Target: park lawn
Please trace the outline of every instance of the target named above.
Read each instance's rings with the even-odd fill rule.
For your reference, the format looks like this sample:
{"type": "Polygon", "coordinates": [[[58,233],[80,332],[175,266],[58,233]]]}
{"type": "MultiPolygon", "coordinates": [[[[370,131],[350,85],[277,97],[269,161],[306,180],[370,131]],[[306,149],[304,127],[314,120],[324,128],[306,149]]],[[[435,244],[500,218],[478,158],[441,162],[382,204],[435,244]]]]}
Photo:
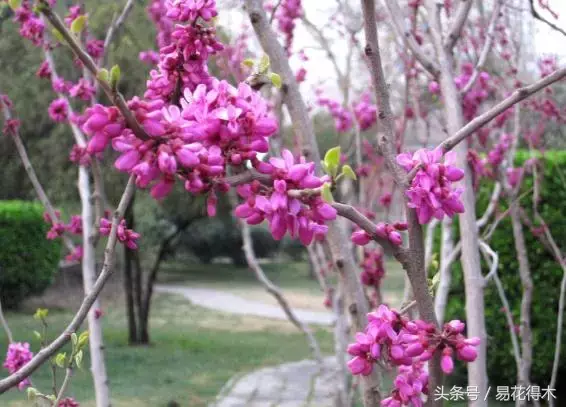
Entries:
{"type": "MultiPolygon", "coordinates": [[[[287,322],[221,314],[193,306],[180,297],[157,295],[151,320],[152,347],[131,347],[127,345],[126,327],[123,307],[116,305],[114,309],[105,310],[104,323],[107,369],[109,375],[113,405],[126,407],[165,406],[173,400],[181,406],[204,406],[213,399],[220,389],[233,375],[262,367],[311,357],[304,338],[287,322]]],[[[38,344],[33,338],[32,330],[39,329],[30,309],[29,313],[8,313],[7,318],[17,341],[31,341],[33,350],[37,352],[38,344]]],[[[81,402],[81,406],[94,406],[92,384],[88,370],[76,371],[68,393],[81,402]]],[[[17,407],[31,405],[25,399],[25,393],[12,391],[0,396],[0,406],[17,407]]],[[[70,312],[51,312],[48,318],[51,333],[60,332],[71,317],[70,312]]],[[[51,380],[48,368],[43,368],[31,377],[35,387],[44,392],[49,392],[51,380]]],[[[315,332],[322,349],[327,355],[332,353],[332,334],[329,329],[320,328],[315,332]]],[[[0,336],[0,349],[6,349],[6,339],[0,336]]],[[[84,366],[88,367],[90,362],[86,358],[84,366]]]]}

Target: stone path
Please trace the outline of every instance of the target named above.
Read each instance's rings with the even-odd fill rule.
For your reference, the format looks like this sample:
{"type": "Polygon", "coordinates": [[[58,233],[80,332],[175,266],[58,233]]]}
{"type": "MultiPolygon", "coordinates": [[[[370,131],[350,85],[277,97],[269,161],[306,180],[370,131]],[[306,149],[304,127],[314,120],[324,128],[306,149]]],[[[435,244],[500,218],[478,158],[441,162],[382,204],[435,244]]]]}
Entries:
{"type": "MultiPolygon", "coordinates": [[[[234,294],[214,289],[186,287],[177,285],[160,285],[155,286],[156,291],[174,294],[178,294],[183,296],[194,304],[202,307],[228,313],[254,316],[284,320],[288,319],[280,307],[276,305],[266,304],[262,302],[247,299],[234,294]]],[[[308,324],[331,325],[334,321],[333,314],[329,312],[315,311],[293,308],[298,319],[308,324]]]]}
{"type": "Polygon", "coordinates": [[[322,366],[311,360],[283,364],[278,366],[261,369],[246,375],[232,378],[222,389],[215,402],[208,406],[210,407],[334,407],[334,396],[338,381],[338,371],[334,356],[325,359],[322,366]]]}

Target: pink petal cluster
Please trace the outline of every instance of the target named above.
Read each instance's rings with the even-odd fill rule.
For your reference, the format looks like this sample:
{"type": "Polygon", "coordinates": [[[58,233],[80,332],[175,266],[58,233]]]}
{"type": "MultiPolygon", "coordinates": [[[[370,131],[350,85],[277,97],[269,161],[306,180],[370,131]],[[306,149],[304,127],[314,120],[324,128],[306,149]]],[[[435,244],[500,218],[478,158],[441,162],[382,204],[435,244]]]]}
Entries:
{"type": "Polygon", "coordinates": [[[460,360],[466,362],[474,361],[477,356],[476,346],[480,343],[478,338],[467,339],[463,334],[465,324],[457,320],[451,321],[445,325],[441,333],[434,325],[421,320],[412,321],[382,303],[376,311],[368,314],[368,324],[364,332],[356,333],[356,342],[349,345],[347,351],[353,358],[347,363],[352,374],[370,375],[373,370],[374,364],[379,361],[396,366],[400,366],[398,375],[394,382],[395,388],[390,396],[381,403],[385,406],[399,406],[411,403],[416,406],[422,406],[421,395],[428,393],[427,385],[428,379],[423,363],[431,359],[436,352],[441,353],[441,366],[444,372],[448,374],[452,372],[454,355],[460,360]]]}
{"type": "Polygon", "coordinates": [[[53,240],[62,236],[66,232],[77,235],[82,235],[82,217],[79,215],[72,215],[68,225],[61,221],[59,211],[54,211],[57,218],[54,222],[48,212],[44,212],[43,217],[46,223],[51,224],[51,229],[47,233],[46,239],[53,240]]]}
{"type": "MultiPolygon", "coordinates": [[[[473,85],[471,89],[463,96],[462,103],[463,112],[464,116],[468,121],[472,119],[476,116],[481,104],[488,99],[491,91],[490,83],[491,79],[490,75],[486,72],[481,72],[477,81],[473,85]]],[[[460,75],[455,78],[457,88],[461,90],[465,87],[473,75],[474,67],[472,63],[464,63],[462,66],[462,71],[460,75]]]]}
{"type": "Polygon", "coordinates": [[[397,156],[397,161],[408,173],[419,164],[420,167],[412,181],[410,187],[406,192],[409,202],[409,206],[416,209],[419,224],[427,224],[433,216],[440,220],[445,215],[451,217],[457,213],[463,213],[464,207],[459,198],[463,190],[453,187],[452,183],[461,180],[464,175],[464,171],[454,166],[457,155],[453,152],[449,152],[444,155],[444,162],[441,162],[443,155],[442,150],[438,148],[433,150],[420,149],[412,155],[408,153],[403,153],[397,156]]]}
{"type": "Polygon", "coordinates": [[[328,229],[325,223],[336,218],[336,211],[333,207],[322,200],[319,194],[290,194],[290,191],[300,192],[301,190],[319,188],[328,180],[328,176],[320,177],[315,176],[314,162],[307,162],[303,156],[297,161],[289,150],[283,150],[282,158],[272,157],[267,164],[254,159],[254,166],[262,173],[270,174],[273,180],[273,186],[267,187],[256,181],[238,187],[238,193],[246,201],[235,209],[236,216],[246,219],[248,224],[259,224],[266,219],[270,225],[271,233],[276,240],[280,240],[288,232],[292,238],[298,238],[305,245],[310,244],[315,237],[325,235],[328,229]]]}
{"type": "Polygon", "coordinates": [[[360,97],[359,101],[353,105],[353,109],[358,124],[361,131],[367,131],[376,124],[377,118],[377,106],[371,102],[371,96],[369,92],[364,92],[360,97]]]}
{"type": "Polygon", "coordinates": [[[77,83],[73,85],[69,88],[69,92],[70,96],[76,98],[80,99],[84,101],[90,101],[94,95],[95,89],[94,85],[87,80],[81,77],[77,83]]]}
{"type": "Polygon", "coordinates": [[[509,134],[503,134],[498,142],[488,154],[487,159],[487,163],[489,163],[493,169],[496,169],[503,161],[512,144],[513,140],[513,136],[509,134]]]}
{"type": "Polygon", "coordinates": [[[22,2],[21,6],[16,9],[14,19],[20,26],[19,32],[21,36],[31,41],[35,46],[39,46],[43,45],[45,28],[45,24],[37,14],[32,10],[32,6],[27,2],[22,2]]]}
{"type": "Polygon", "coordinates": [[[87,52],[93,59],[97,60],[101,58],[104,54],[104,41],[96,39],[90,39],[86,44],[86,48],[87,52]]]}
{"type": "Polygon", "coordinates": [[[202,18],[203,20],[208,21],[217,15],[216,4],[215,0],[166,0],[165,7],[166,5],[167,11],[166,15],[169,19],[185,22],[195,22],[198,18],[202,18]]]}
{"type": "Polygon", "coordinates": [[[294,30],[296,26],[296,20],[302,17],[303,12],[301,0],[282,0],[278,9],[276,12],[277,26],[280,31],[285,35],[285,49],[290,53],[294,35],[294,30]]]}
{"type": "Polygon", "coordinates": [[[69,157],[70,161],[78,165],[87,166],[90,164],[91,159],[91,155],[87,151],[87,147],[82,147],[76,144],[72,148],[70,152],[69,157]]]}
{"type": "Polygon", "coordinates": [[[74,248],[74,250],[69,253],[65,256],[65,260],[69,262],[78,262],[82,260],[84,252],[83,251],[83,247],[84,246],[80,245],[74,248]]]}
{"type": "Polygon", "coordinates": [[[379,287],[382,279],[385,275],[383,256],[382,252],[379,250],[369,250],[365,249],[363,259],[360,265],[363,271],[360,276],[361,281],[364,285],[372,287],[379,287]]]}
{"type": "MultiPolygon", "coordinates": [[[[14,342],[8,345],[8,348],[5,360],[3,366],[10,374],[14,374],[33,358],[33,352],[30,351],[30,347],[29,343],[14,342]]],[[[22,390],[29,386],[30,382],[28,378],[24,378],[18,385],[18,389],[22,390]]]]}
{"type": "Polygon", "coordinates": [[[70,7],[69,6],[68,14],[64,17],[64,21],[66,25],[70,27],[74,20],[80,16],[82,15],[81,9],[81,5],[74,5],[70,7]]]}
{"type": "Polygon", "coordinates": [[[347,132],[352,129],[353,124],[353,120],[351,112],[346,108],[336,101],[325,97],[319,96],[317,102],[321,106],[328,108],[329,112],[333,117],[335,121],[335,125],[336,129],[339,133],[343,133],[347,132]]]}
{"type": "Polygon", "coordinates": [[[139,60],[149,65],[156,65],[159,61],[159,53],[156,53],[158,52],[151,50],[147,50],[149,51],[141,51],[139,54],[139,60]]]}
{"type": "MultiPolygon", "coordinates": [[[[117,234],[118,241],[123,244],[127,247],[132,250],[137,250],[138,248],[137,240],[139,239],[141,235],[131,229],[128,229],[126,223],[125,219],[122,219],[118,225],[117,234]]],[[[105,236],[109,235],[111,231],[112,223],[108,218],[101,218],[100,223],[99,230],[101,235],[105,236]]]]}
{"type": "Polygon", "coordinates": [[[80,405],[75,399],[68,397],[59,402],[57,407],[80,407],[80,405]]]}
{"type": "Polygon", "coordinates": [[[43,61],[36,73],[36,76],[43,79],[47,79],[51,78],[52,71],[47,61],[43,61]]]}
{"type": "Polygon", "coordinates": [[[398,222],[392,225],[381,222],[376,225],[375,236],[371,235],[364,230],[360,229],[354,231],[351,236],[351,241],[357,245],[364,246],[377,237],[388,240],[393,246],[400,246],[402,243],[402,238],[399,232],[407,230],[407,224],[405,223],[398,222]]]}
{"type": "Polygon", "coordinates": [[[56,122],[63,122],[67,121],[68,117],[68,105],[67,101],[63,98],[58,98],[53,101],[48,108],[48,112],[51,119],[56,122]]]}
{"type": "Polygon", "coordinates": [[[524,171],[523,168],[516,168],[510,167],[512,168],[507,168],[506,173],[507,180],[510,186],[513,188],[517,187],[520,184],[522,180],[524,171]]]}

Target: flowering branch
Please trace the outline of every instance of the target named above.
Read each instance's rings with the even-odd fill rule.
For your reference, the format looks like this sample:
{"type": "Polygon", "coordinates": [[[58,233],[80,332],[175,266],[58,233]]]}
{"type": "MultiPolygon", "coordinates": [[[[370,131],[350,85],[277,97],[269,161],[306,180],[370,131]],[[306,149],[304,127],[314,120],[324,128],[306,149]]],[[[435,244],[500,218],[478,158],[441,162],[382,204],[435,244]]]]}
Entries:
{"type": "Polygon", "coordinates": [[[550,21],[541,16],[539,12],[535,9],[534,2],[534,0],[529,0],[531,13],[534,18],[546,24],[551,28],[560,33],[566,36],[566,31],[550,21]]]}
{"type": "Polygon", "coordinates": [[[450,137],[440,144],[445,152],[451,150],[462,141],[499,115],[516,104],[556,82],[566,77],[566,67],[557,70],[551,74],[532,84],[515,90],[511,95],[484,113],[476,117],[450,137]]]}
{"type": "Polygon", "coordinates": [[[84,65],[96,80],[99,85],[108,97],[119,110],[125,119],[129,127],[139,139],[144,140],[149,139],[149,135],[145,131],[135,117],[133,113],[128,107],[122,95],[117,90],[112,88],[108,82],[100,77],[98,67],[87,52],[83,49],[75,37],[71,33],[57,14],[46,4],[42,2],[43,6],[39,9],[57,31],[59,31],[77,58],[79,58],[84,65]]]}
{"type": "Polygon", "coordinates": [[[77,331],[85,320],[90,309],[93,304],[98,297],[104,286],[114,271],[114,253],[117,240],[117,232],[120,221],[123,218],[125,210],[132,196],[135,189],[135,183],[133,175],[129,180],[113,217],[111,231],[107,242],[102,270],[91,292],[85,296],[79,309],[65,330],[54,340],[47,346],[41,350],[27,363],[19,370],[6,378],[0,380],[0,394],[2,394],[29,376],[44,363],[50,359],[58,350],[71,340],[71,335],[77,331]]]}

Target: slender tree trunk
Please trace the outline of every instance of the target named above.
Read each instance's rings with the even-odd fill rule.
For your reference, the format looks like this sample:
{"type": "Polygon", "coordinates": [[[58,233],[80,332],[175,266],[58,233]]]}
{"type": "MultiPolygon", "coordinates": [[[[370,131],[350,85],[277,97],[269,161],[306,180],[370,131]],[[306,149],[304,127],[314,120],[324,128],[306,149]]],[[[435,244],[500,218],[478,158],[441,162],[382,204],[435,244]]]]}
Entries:
{"type": "MultiPolygon", "coordinates": [[[[521,303],[520,326],[521,350],[521,362],[517,377],[519,386],[527,387],[530,383],[530,374],[532,362],[532,349],[531,310],[533,290],[533,282],[531,276],[526,244],[521,221],[518,204],[514,198],[511,205],[510,212],[516,251],[519,264],[519,270],[523,291],[521,303]]],[[[527,401],[517,400],[517,406],[527,406],[527,401]]]]}
{"type": "MultiPolygon", "coordinates": [[[[123,278],[126,307],[126,312],[128,327],[128,341],[130,345],[136,344],[139,342],[137,322],[134,298],[133,268],[135,267],[134,262],[134,252],[126,247],[124,247],[124,273],[123,278]]],[[[132,224],[133,218],[134,197],[133,196],[126,210],[125,217],[128,227],[133,228],[132,224]]]]}
{"type": "MultiPolygon", "coordinates": [[[[79,169],[79,176],[78,187],[81,200],[82,210],[83,244],[82,272],[85,295],[89,295],[93,288],[97,277],[96,270],[96,262],[95,249],[93,239],[93,229],[94,225],[93,210],[93,206],[91,201],[89,173],[85,167],[81,166],[79,169]]],[[[88,314],[88,323],[91,366],[91,371],[93,376],[96,404],[97,407],[110,407],[110,402],[109,388],[104,356],[104,350],[101,320],[96,315],[96,310],[101,310],[100,300],[97,298],[94,302],[88,314]]]]}

